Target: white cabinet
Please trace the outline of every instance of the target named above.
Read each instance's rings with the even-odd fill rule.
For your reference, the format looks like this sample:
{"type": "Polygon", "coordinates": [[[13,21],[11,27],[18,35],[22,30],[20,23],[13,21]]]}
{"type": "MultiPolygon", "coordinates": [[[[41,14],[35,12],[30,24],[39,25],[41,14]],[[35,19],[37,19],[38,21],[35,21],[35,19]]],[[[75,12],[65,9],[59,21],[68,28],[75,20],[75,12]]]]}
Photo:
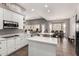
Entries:
{"type": "Polygon", "coordinates": [[[0,19],[3,20],[3,8],[0,7],[0,19]]]}
{"type": "Polygon", "coordinates": [[[0,29],[3,29],[3,21],[4,20],[0,19],[0,29]]]}
{"type": "Polygon", "coordinates": [[[0,29],[3,29],[3,8],[0,8],[0,29]]]}
{"type": "Polygon", "coordinates": [[[41,40],[39,43],[39,41],[35,41],[29,40],[29,45],[28,50],[29,48],[28,52],[29,54],[27,55],[32,56],[56,56],[56,51],[57,45],[53,44],[44,43],[44,41],[42,44],[41,40]]]}
{"type": "Polygon", "coordinates": [[[12,20],[13,19],[13,15],[12,12],[6,9],[4,9],[3,12],[3,19],[6,20],[12,20]]]}
{"type": "Polygon", "coordinates": [[[15,45],[15,39],[13,38],[9,38],[11,39],[7,39],[7,46],[8,54],[9,54],[15,51],[16,46],[15,45]]]}
{"type": "MultiPolygon", "coordinates": [[[[27,37],[23,35],[19,37],[6,38],[4,39],[6,40],[0,40],[0,54],[1,56],[8,55],[17,50],[23,47],[28,44],[28,42],[26,38],[27,37]]],[[[1,38],[0,37],[0,39],[1,39],[1,38]]]]}
{"type": "Polygon", "coordinates": [[[15,40],[16,46],[16,50],[20,48],[21,48],[21,39],[20,38],[16,38],[15,40]]]}
{"type": "Polygon", "coordinates": [[[27,41],[25,37],[21,36],[22,37],[15,38],[16,48],[16,50],[21,48],[26,45],[27,45],[28,42],[27,41]]]}
{"type": "Polygon", "coordinates": [[[18,28],[21,29],[23,29],[23,16],[19,14],[15,13],[13,13],[13,17],[14,21],[18,22],[19,26],[18,28]]]}
{"type": "Polygon", "coordinates": [[[0,54],[1,56],[6,55],[7,55],[7,49],[6,44],[6,40],[1,40],[0,43],[0,54]]]}
{"type": "Polygon", "coordinates": [[[22,15],[18,15],[18,19],[19,25],[19,29],[23,29],[23,16],[22,15]]]}
{"type": "MultiPolygon", "coordinates": [[[[23,16],[14,12],[11,11],[6,9],[3,9],[3,20],[13,21],[18,22],[19,26],[18,28],[21,29],[23,29],[23,16]]],[[[1,25],[2,25],[2,24],[1,23],[1,25]]],[[[2,28],[2,27],[1,26],[1,28],[2,28]]]]}
{"type": "Polygon", "coordinates": [[[18,22],[18,14],[17,13],[13,13],[13,20],[17,22],[18,22]]]}
{"type": "Polygon", "coordinates": [[[21,38],[21,46],[25,46],[27,43],[27,42],[26,38],[21,38]]]}

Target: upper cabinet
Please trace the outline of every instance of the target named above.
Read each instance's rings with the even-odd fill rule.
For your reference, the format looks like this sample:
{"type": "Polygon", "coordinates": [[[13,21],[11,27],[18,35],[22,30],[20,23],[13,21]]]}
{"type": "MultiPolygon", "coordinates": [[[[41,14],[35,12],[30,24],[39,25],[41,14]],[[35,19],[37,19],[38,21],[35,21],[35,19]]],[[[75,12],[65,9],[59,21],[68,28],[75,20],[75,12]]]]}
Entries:
{"type": "Polygon", "coordinates": [[[3,29],[3,20],[13,21],[18,22],[19,26],[18,29],[23,29],[23,16],[17,13],[11,11],[7,9],[1,8],[0,6],[0,29],[3,29]]]}
{"type": "Polygon", "coordinates": [[[18,22],[19,26],[18,30],[19,29],[23,29],[23,16],[19,14],[15,13],[13,13],[13,20],[17,22],[18,22]]]}
{"type": "Polygon", "coordinates": [[[13,20],[17,22],[18,22],[18,14],[17,13],[13,13],[13,20]]]}
{"type": "Polygon", "coordinates": [[[19,25],[19,29],[23,29],[23,16],[22,15],[18,15],[18,19],[19,25]]]}
{"type": "Polygon", "coordinates": [[[3,8],[0,8],[0,29],[3,29],[3,8]]]}
{"type": "Polygon", "coordinates": [[[0,8],[0,20],[3,19],[3,8],[0,8]]]}
{"type": "Polygon", "coordinates": [[[6,9],[4,9],[3,12],[3,19],[5,20],[9,20],[13,21],[13,12],[6,9]]]}
{"type": "Polygon", "coordinates": [[[23,29],[23,16],[14,12],[4,9],[3,16],[4,14],[3,18],[4,20],[8,20],[18,22],[19,26],[18,30],[19,29],[23,29]]]}

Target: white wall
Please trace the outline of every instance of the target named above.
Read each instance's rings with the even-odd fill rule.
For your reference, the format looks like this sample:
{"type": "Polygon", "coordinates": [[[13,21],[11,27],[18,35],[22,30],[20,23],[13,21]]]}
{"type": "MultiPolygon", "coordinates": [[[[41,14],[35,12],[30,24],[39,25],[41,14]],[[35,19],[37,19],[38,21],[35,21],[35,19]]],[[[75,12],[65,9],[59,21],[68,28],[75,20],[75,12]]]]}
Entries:
{"type": "Polygon", "coordinates": [[[75,16],[74,16],[70,18],[70,38],[75,38],[75,16]]]}

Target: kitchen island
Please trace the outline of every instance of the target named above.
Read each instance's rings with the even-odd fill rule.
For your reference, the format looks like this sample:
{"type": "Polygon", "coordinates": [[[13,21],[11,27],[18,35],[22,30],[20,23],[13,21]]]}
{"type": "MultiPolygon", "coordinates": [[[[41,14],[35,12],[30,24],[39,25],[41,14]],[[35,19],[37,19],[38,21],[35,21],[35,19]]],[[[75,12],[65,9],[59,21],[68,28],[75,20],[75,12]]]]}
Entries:
{"type": "Polygon", "coordinates": [[[36,36],[28,38],[27,37],[29,44],[28,52],[29,54],[27,55],[32,56],[55,56],[56,54],[57,42],[57,38],[45,37],[36,36]]]}

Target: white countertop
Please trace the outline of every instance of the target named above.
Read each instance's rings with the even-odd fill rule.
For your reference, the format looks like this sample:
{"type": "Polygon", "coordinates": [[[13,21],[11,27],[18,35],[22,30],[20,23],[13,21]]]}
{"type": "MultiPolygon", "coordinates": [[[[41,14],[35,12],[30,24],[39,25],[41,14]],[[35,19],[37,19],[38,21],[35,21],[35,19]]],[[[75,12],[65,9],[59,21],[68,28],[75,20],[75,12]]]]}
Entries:
{"type": "Polygon", "coordinates": [[[44,35],[53,35],[55,33],[39,33],[37,34],[44,35]]]}
{"type": "Polygon", "coordinates": [[[0,40],[5,40],[7,39],[3,38],[2,37],[15,35],[19,35],[19,37],[21,37],[25,36],[28,40],[41,42],[46,43],[53,44],[57,44],[57,38],[47,37],[36,36],[32,37],[28,37],[28,34],[26,33],[17,33],[13,34],[9,34],[5,35],[0,35],[0,40]]]}
{"type": "Polygon", "coordinates": [[[19,37],[24,37],[22,36],[29,37],[27,33],[14,33],[16,34],[12,34],[0,35],[0,40],[6,40],[6,38],[2,38],[8,36],[19,35],[19,37]]]}
{"type": "Polygon", "coordinates": [[[41,42],[51,44],[56,44],[57,46],[57,38],[47,37],[35,36],[33,37],[27,38],[28,40],[33,41],[41,42]]]}
{"type": "Polygon", "coordinates": [[[8,36],[17,35],[22,35],[24,33],[13,33],[15,34],[10,34],[0,35],[0,37],[8,36]]]}

